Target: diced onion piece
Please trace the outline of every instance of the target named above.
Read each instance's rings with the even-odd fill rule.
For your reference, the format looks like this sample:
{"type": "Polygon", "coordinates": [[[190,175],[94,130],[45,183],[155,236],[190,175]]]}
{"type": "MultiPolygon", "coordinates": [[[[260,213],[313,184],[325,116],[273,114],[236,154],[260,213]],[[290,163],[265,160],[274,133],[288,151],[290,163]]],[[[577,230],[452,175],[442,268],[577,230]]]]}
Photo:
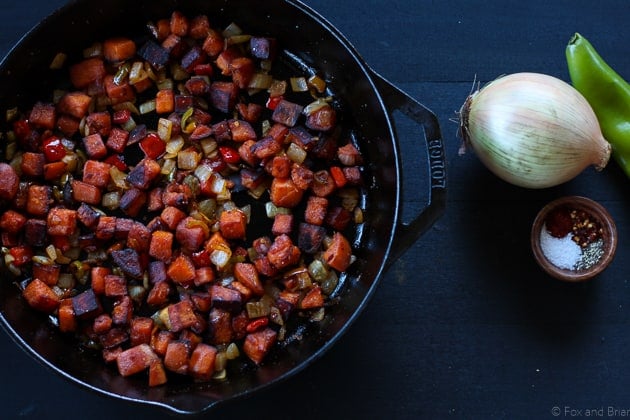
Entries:
{"type": "Polygon", "coordinates": [[[312,114],[323,107],[328,105],[328,100],[325,98],[319,98],[317,99],[306,106],[303,111],[303,114],[308,116],[312,114]]]}
{"type": "Polygon", "coordinates": [[[5,155],[6,159],[11,160],[15,155],[18,149],[17,142],[13,141],[7,144],[5,151],[5,155]]]}
{"type": "Polygon", "coordinates": [[[19,111],[17,107],[13,107],[6,110],[5,116],[6,122],[11,122],[16,119],[19,115],[19,111]]]}
{"type": "Polygon", "coordinates": [[[291,77],[290,79],[290,83],[291,87],[294,92],[307,92],[308,90],[308,85],[305,77],[291,77]]]}
{"type": "Polygon", "coordinates": [[[265,301],[261,299],[260,301],[250,302],[246,302],[246,308],[247,314],[249,318],[256,318],[263,317],[269,315],[270,311],[270,305],[265,301]]]}
{"type": "Polygon", "coordinates": [[[68,153],[62,158],[62,162],[66,163],[66,168],[67,172],[75,172],[78,166],[78,156],[74,153],[68,153]]]}
{"type": "Polygon", "coordinates": [[[231,254],[226,251],[221,249],[217,249],[217,250],[212,251],[210,255],[210,261],[218,268],[222,268],[226,266],[230,260],[231,254]]]}
{"type": "Polygon", "coordinates": [[[62,289],[70,289],[74,287],[76,283],[75,278],[72,274],[68,273],[60,273],[59,277],[56,285],[62,289]]]}
{"type": "Polygon", "coordinates": [[[268,90],[270,97],[275,97],[283,95],[286,93],[287,83],[286,81],[282,80],[273,80],[271,85],[268,90]]]}
{"type": "Polygon", "coordinates": [[[156,101],[155,99],[151,99],[147,101],[141,104],[140,104],[139,108],[140,114],[144,115],[149,113],[155,111],[156,107],[156,101]]]}
{"type": "Polygon", "coordinates": [[[172,131],[173,123],[171,120],[164,118],[160,118],[158,121],[157,132],[158,136],[163,140],[165,141],[169,141],[170,140],[172,131]]]}
{"type": "Polygon", "coordinates": [[[167,142],[166,147],[166,153],[173,155],[177,155],[181,150],[183,147],[185,143],[184,138],[180,136],[176,136],[178,137],[171,138],[171,140],[167,142]]]}
{"type": "MultiPolygon", "coordinates": [[[[178,81],[182,81],[187,79],[191,76],[186,71],[179,63],[175,62],[171,64],[171,68],[170,69],[173,80],[178,81]]],[[[171,90],[173,87],[172,80],[171,83],[171,90]]],[[[160,86],[162,82],[158,82],[158,86],[160,86]]],[[[162,89],[162,87],[159,88],[162,89]]]]}
{"type": "Polygon", "coordinates": [[[328,270],[328,276],[324,280],[320,282],[320,286],[323,293],[327,295],[331,295],[337,287],[338,283],[338,276],[335,270],[328,270]]]}
{"type": "Polygon", "coordinates": [[[137,125],[135,121],[131,116],[121,127],[123,129],[128,132],[130,132],[134,129],[135,129],[137,125]]]}
{"type": "Polygon", "coordinates": [[[55,246],[51,244],[52,245],[48,245],[45,250],[49,258],[53,261],[57,258],[57,254],[55,246]]]}
{"type": "Polygon", "coordinates": [[[271,127],[271,123],[268,119],[264,119],[266,120],[263,120],[261,125],[262,129],[262,132],[263,136],[266,136],[268,132],[271,127]]]}
{"type": "Polygon", "coordinates": [[[239,209],[244,213],[246,217],[247,223],[249,223],[251,219],[251,206],[252,205],[248,204],[244,206],[239,209]]]}
{"type": "Polygon", "coordinates": [[[218,144],[215,139],[207,138],[201,140],[200,143],[202,150],[205,156],[208,156],[217,150],[218,144]]]}
{"type": "Polygon", "coordinates": [[[162,165],[161,172],[161,174],[166,175],[170,174],[172,172],[176,169],[176,163],[175,159],[165,159],[162,165]]]}
{"type": "Polygon", "coordinates": [[[125,190],[129,188],[126,179],[128,175],[117,168],[117,167],[112,165],[109,170],[110,174],[110,177],[116,188],[125,190]]]}
{"type": "Polygon", "coordinates": [[[232,22],[223,30],[222,35],[225,38],[229,38],[229,37],[243,34],[242,30],[236,23],[232,22]]]}
{"type": "Polygon", "coordinates": [[[102,44],[98,42],[97,42],[83,50],[83,57],[86,58],[97,57],[102,55],[102,44]]]}
{"type": "Polygon", "coordinates": [[[270,88],[272,84],[273,80],[272,76],[268,74],[257,72],[252,77],[248,85],[248,89],[255,89],[259,90],[260,89],[265,90],[270,88]]]}
{"type": "MultiPolygon", "coordinates": [[[[51,265],[53,264],[53,260],[49,259],[51,258],[47,256],[38,255],[36,255],[32,257],[32,262],[42,265],[51,265]]],[[[12,258],[10,262],[14,262],[12,258]]],[[[6,263],[6,259],[5,257],[5,261],[6,263]]]]}
{"type": "Polygon", "coordinates": [[[53,70],[58,70],[62,68],[67,58],[67,54],[59,52],[55,56],[48,67],[53,70]]]}
{"type": "Polygon", "coordinates": [[[326,87],[326,83],[322,78],[317,75],[314,75],[309,78],[307,82],[309,87],[310,87],[314,89],[319,93],[323,93],[325,91],[326,87]]]}
{"type": "Polygon", "coordinates": [[[148,78],[148,75],[144,68],[143,62],[139,61],[135,61],[131,66],[129,73],[129,83],[132,85],[136,84],[144,79],[148,78]]]}
{"type": "Polygon", "coordinates": [[[201,164],[196,167],[194,171],[194,175],[198,178],[201,183],[206,183],[212,175],[213,171],[211,166],[206,164],[201,164]]]}
{"type": "Polygon", "coordinates": [[[125,102],[120,103],[113,106],[111,107],[115,110],[113,111],[127,110],[129,111],[133,114],[139,115],[140,113],[139,109],[136,106],[133,102],[129,101],[125,101],[125,102]]]}
{"type": "Polygon", "coordinates": [[[226,39],[226,43],[228,46],[233,45],[242,44],[247,42],[251,39],[251,35],[243,34],[239,35],[235,35],[231,36],[226,39]]]}
{"type": "Polygon", "coordinates": [[[326,267],[322,261],[315,258],[308,267],[309,274],[312,276],[315,281],[320,282],[326,279],[328,275],[328,271],[326,267]]]}
{"type": "Polygon", "coordinates": [[[226,355],[228,359],[228,360],[232,360],[238,358],[240,354],[239,351],[238,346],[234,343],[230,343],[227,348],[226,351],[226,355]]]}
{"type": "Polygon", "coordinates": [[[337,195],[343,199],[341,203],[343,208],[351,212],[353,212],[359,201],[359,191],[355,188],[345,188],[338,191],[337,195]]]}
{"type": "Polygon", "coordinates": [[[125,63],[119,67],[113,79],[115,84],[120,86],[128,80],[128,78],[130,67],[129,63],[125,63]]]}
{"type": "Polygon", "coordinates": [[[177,165],[179,169],[186,170],[194,170],[198,166],[201,156],[195,149],[190,148],[179,152],[177,156],[177,165]]]}
{"type": "Polygon", "coordinates": [[[359,207],[355,207],[353,214],[354,223],[357,224],[362,224],[364,221],[363,210],[359,207]]]}
{"type": "Polygon", "coordinates": [[[277,214],[277,206],[272,202],[270,201],[265,203],[266,216],[269,218],[274,219],[277,214]]]}
{"type": "Polygon", "coordinates": [[[118,191],[114,191],[103,194],[102,199],[102,206],[110,210],[114,210],[118,208],[120,204],[121,193],[118,191]]]}
{"type": "Polygon", "coordinates": [[[215,370],[217,374],[218,374],[225,371],[227,364],[227,357],[225,351],[221,351],[216,353],[215,360],[215,370]]]}
{"type": "Polygon", "coordinates": [[[210,198],[200,201],[198,204],[198,209],[203,215],[209,219],[215,219],[215,212],[217,208],[217,204],[215,199],[210,198]]]}
{"type": "Polygon", "coordinates": [[[286,151],[286,156],[294,162],[299,164],[303,162],[307,156],[307,152],[296,144],[294,143],[290,143],[286,151]]]}
{"type": "Polygon", "coordinates": [[[266,191],[269,185],[269,183],[265,182],[263,182],[255,188],[250,190],[248,190],[248,194],[254,198],[256,199],[260,199],[266,191]]]}

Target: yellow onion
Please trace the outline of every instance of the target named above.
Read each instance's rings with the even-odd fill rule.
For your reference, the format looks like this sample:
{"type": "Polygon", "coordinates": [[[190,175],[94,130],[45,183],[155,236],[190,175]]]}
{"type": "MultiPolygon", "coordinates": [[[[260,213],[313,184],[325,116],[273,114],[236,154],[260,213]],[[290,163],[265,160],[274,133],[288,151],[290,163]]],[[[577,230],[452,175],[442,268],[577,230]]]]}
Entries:
{"type": "Polygon", "coordinates": [[[529,188],[547,188],[569,181],[593,164],[598,171],[607,165],[611,152],[611,146],[603,137],[598,121],[591,107],[583,96],[569,84],[552,76],[535,73],[517,73],[498,78],[469,96],[460,111],[460,135],[464,138],[460,155],[469,145],[485,166],[501,179],[518,186],[529,188]]]}

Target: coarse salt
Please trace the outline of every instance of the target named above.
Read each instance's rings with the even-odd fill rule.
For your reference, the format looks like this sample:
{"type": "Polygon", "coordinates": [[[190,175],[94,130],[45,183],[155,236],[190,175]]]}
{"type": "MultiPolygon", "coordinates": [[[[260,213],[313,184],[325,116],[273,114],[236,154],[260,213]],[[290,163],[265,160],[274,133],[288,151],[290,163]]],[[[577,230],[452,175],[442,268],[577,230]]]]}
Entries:
{"type": "Polygon", "coordinates": [[[571,233],[561,238],[557,238],[551,235],[545,226],[541,229],[540,242],[541,248],[545,256],[551,263],[559,268],[566,269],[573,269],[581,259],[582,255],[582,250],[578,244],[573,241],[571,233]]]}

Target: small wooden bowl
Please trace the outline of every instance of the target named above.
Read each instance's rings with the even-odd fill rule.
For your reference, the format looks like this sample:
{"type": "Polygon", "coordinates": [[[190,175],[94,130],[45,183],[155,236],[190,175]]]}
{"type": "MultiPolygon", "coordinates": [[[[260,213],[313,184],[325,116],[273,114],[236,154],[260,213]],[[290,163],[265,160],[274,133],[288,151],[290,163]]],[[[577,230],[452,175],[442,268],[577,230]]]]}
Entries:
{"type": "Polygon", "coordinates": [[[549,203],[540,210],[533,223],[531,233],[531,245],[536,261],[548,274],[557,279],[570,282],[579,282],[589,280],[602,272],[613,260],[617,245],[617,231],[616,226],[609,212],[600,204],[590,199],[579,196],[567,196],[555,200],[549,203]],[[571,269],[561,268],[553,264],[545,255],[541,246],[541,234],[546,222],[547,218],[551,211],[563,206],[572,209],[586,211],[602,228],[601,237],[603,241],[603,253],[598,262],[586,269],[571,269]]]}

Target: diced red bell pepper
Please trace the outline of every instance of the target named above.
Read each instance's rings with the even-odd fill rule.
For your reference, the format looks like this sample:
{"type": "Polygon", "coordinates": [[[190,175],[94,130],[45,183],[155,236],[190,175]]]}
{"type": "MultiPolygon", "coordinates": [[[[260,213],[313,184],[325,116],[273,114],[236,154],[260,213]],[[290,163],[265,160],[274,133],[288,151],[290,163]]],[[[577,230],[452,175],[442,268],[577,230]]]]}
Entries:
{"type": "Polygon", "coordinates": [[[266,107],[271,110],[275,110],[277,106],[277,105],[285,98],[282,95],[271,97],[267,100],[266,105],[266,107]]]}
{"type": "Polygon", "coordinates": [[[61,139],[54,134],[43,141],[43,151],[47,162],[56,162],[62,160],[62,158],[66,156],[66,150],[62,143],[61,139]]]}
{"type": "Polygon", "coordinates": [[[12,247],[9,251],[10,255],[14,258],[13,264],[17,267],[19,267],[31,261],[34,255],[32,249],[27,246],[18,246],[12,247]]]}
{"type": "Polygon", "coordinates": [[[191,258],[193,262],[193,263],[197,268],[202,267],[206,267],[210,266],[211,262],[210,257],[210,252],[207,250],[203,249],[203,250],[196,252],[192,253],[191,258]]]}
{"type": "Polygon", "coordinates": [[[152,159],[156,159],[163,154],[166,150],[166,144],[157,134],[153,133],[149,133],[144,139],[140,141],[140,149],[144,152],[146,156],[152,159]]]}
{"type": "Polygon", "coordinates": [[[124,172],[128,170],[128,167],[124,161],[124,157],[121,155],[117,154],[113,154],[106,158],[104,162],[116,167],[119,170],[124,172]]]}
{"type": "Polygon", "coordinates": [[[240,156],[238,152],[238,151],[231,147],[227,146],[221,146],[220,148],[219,146],[219,151],[224,162],[228,163],[229,164],[236,164],[240,162],[240,156]]]}
{"type": "Polygon", "coordinates": [[[334,166],[330,168],[330,173],[336,186],[340,188],[344,187],[347,183],[347,180],[343,171],[340,167],[334,166]]]}
{"type": "Polygon", "coordinates": [[[212,168],[213,172],[215,172],[219,173],[223,171],[227,168],[227,164],[226,163],[223,159],[216,157],[212,158],[208,158],[204,163],[208,163],[211,168],[212,168]]]}

